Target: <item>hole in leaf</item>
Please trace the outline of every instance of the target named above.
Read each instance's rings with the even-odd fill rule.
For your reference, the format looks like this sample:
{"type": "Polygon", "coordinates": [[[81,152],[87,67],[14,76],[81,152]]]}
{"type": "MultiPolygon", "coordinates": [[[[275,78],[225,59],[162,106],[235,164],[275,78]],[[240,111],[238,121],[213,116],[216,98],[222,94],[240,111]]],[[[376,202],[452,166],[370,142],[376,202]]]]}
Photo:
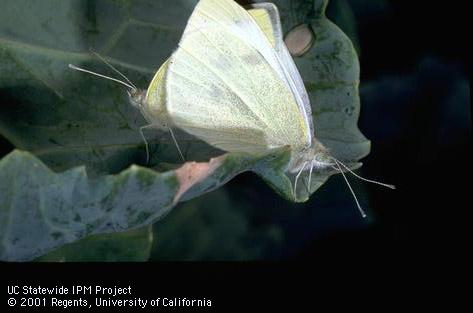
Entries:
{"type": "Polygon", "coordinates": [[[305,54],[312,46],[315,40],[315,36],[309,24],[300,24],[288,32],[284,40],[287,47],[292,56],[299,57],[305,54]]]}

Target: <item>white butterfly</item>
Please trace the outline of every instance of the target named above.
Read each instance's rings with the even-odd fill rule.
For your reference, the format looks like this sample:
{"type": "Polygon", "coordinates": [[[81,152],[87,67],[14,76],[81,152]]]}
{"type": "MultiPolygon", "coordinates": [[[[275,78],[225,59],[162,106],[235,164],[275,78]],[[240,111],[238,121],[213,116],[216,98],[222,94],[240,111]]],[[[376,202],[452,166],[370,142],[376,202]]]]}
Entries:
{"type": "MultiPolygon", "coordinates": [[[[291,147],[291,157],[287,171],[295,175],[293,192],[296,197],[298,179],[304,171],[308,171],[309,186],[313,171],[335,169],[344,175],[342,167],[351,172],[349,168],[331,156],[327,148],[315,137],[310,102],[302,79],[284,43],[278,10],[275,5],[268,3],[253,4],[249,12],[231,0],[200,0],[196,6],[188,22],[178,46],[170,58],[157,72],[146,92],[139,90],[127,79],[128,83],[120,82],[131,88],[130,97],[131,103],[138,107],[148,122],[150,127],[169,128],[173,137],[172,128],[178,128],[222,150],[255,154],[267,153],[273,149],[287,146],[291,147]],[[258,14],[263,15],[263,21],[257,22],[258,14]]],[[[364,180],[392,187],[387,185],[362,178],[352,172],[356,176],[364,180]]],[[[349,184],[360,211],[365,216],[349,184]]]]}

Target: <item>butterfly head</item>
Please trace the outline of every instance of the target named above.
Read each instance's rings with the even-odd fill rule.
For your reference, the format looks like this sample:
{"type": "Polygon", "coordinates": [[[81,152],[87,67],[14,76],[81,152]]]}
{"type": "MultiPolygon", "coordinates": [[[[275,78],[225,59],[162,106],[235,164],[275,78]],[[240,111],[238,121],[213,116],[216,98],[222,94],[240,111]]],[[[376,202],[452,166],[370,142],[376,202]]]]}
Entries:
{"type": "Polygon", "coordinates": [[[159,124],[155,122],[152,114],[149,110],[149,106],[146,105],[147,98],[146,97],[146,90],[138,89],[131,89],[127,91],[129,101],[132,106],[140,111],[143,116],[150,124],[156,125],[159,124]]]}
{"type": "Polygon", "coordinates": [[[314,138],[310,146],[293,150],[289,167],[289,173],[294,179],[293,191],[294,199],[296,200],[303,200],[308,198],[312,190],[312,173],[328,173],[332,170],[335,163],[328,149],[323,146],[319,141],[314,138]],[[303,185],[299,184],[299,189],[298,184],[300,178],[302,179],[303,185]]]}
{"type": "Polygon", "coordinates": [[[140,109],[140,110],[144,107],[144,103],[146,98],[146,91],[141,89],[131,89],[127,91],[127,92],[130,103],[136,108],[140,109]]]}
{"type": "Polygon", "coordinates": [[[333,159],[328,149],[324,146],[318,140],[314,139],[312,143],[309,147],[305,147],[301,149],[297,149],[293,151],[289,168],[290,173],[299,173],[306,170],[319,170],[332,169],[334,165],[333,159]]]}
{"type": "Polygon", "coordinates": [[[352,162],[346,164],[338,160],[330,154],[329,150],[323,146],[320,142],[314,139],[314,140],[311,146],[298,151],[294,151],[292,156],[289,170],[291,174],[295,175],[293,190],[294,200],[299,198],[301,188],[297,189],[297,184],[300,176],[304,172],[308,173],[306,187],[301,189],[304,191],[301,198],[308,197],[312,189],[311,180],[313,171],[327,174],[325,175],[330,175],[334,173],[340,173],[343,177],[352,194],[358,208],[362,216],[366,218],[366,214],[360,204],[344,172],[349,172],[354,176],[364,181],[383,186],[391,189],[395,189],[394,185],[387,184],[365,178],[353,172],[352,167],[359,167],[362,163],[352,162]]]}

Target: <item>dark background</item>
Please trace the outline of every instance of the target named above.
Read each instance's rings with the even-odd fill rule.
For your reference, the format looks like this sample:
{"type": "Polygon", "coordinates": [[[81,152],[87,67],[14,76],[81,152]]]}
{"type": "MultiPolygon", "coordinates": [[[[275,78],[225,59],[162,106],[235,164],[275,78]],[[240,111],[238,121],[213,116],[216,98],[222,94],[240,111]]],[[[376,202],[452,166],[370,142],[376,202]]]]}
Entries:
{"type": "Polygon", "coordinates": [[[368,177],[379,177],[398,186],[396,191],[386,191],[371,185],[367,185],[373,211],[376,216],[376,222],[374,226],[354,231],[336,233],[310,243],[298,257],[315,257],[328,253],[367,254],[367,258],[380,252],[405,259],[433,255],[437,258],[455,258],[449,252],[462,241],[452,233],[461,229],[458,222],[469,206],[466,198],[470,173],[468,164],[471,159],[471,126],[470,77],[466,61],[465,27],[460,2],[429,1],[387,1],[384,6],[376,6],[379,1],[349,1],[356,16],[360,51],[361,74],[360,95],[362,104],[359,125],[360,129],[372,142],[372,152],[364,160],[363,173],[368,177]]]}

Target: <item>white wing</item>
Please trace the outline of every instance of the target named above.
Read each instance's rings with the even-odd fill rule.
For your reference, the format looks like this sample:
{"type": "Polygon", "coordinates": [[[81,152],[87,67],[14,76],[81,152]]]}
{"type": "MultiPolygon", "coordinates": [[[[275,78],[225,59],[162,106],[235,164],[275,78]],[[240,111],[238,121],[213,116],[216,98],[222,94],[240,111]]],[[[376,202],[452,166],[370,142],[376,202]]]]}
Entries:
{"type": "Polygon", "coordinates": [[[296,100],[302,111],[305,112],[305,116],[309,125],[311,136],[314,134],[312,112],[309,98],[304,84],[300,74],[284,42],[282,28],[278,8],[272,3],[255,3],[248,6],[249,8],[265,10],[269,16],[272,26],[274,41],[274,47],[281,65],[284,70],[288,84],[293,93],[300,96],[296,100]]]}
{"type": "Polygon", "coordinates": [[[231,0],[200,0],[190,18],[178,48],[171,57],[166,79],[166,104],[169,115],[177,126],[217,147],[227,151],[237,151],[254,152],[285,145],[300,147],[310,145],[311,133],[305,112],[300,107],[289,85],[286,72],[273,48],[256,23],[245,10],[231,0]]]}

